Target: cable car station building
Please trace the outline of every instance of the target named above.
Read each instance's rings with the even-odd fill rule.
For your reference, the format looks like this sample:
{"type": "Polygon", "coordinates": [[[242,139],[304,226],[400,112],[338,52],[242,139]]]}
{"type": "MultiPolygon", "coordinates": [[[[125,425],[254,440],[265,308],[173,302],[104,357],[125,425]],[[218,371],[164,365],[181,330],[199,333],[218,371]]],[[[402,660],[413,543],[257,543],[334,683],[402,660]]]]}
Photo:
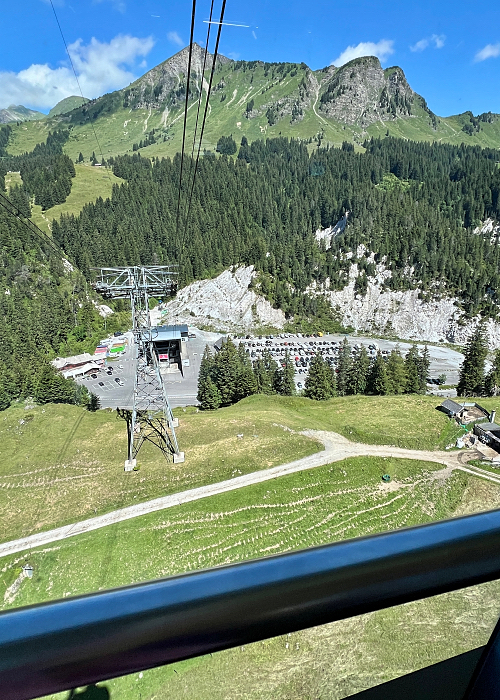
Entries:
{"type": "Polygon", "coordinates": [[[188,325],[171,325],[169,326],[158,326],[151,329],[152,338],[154,346],[161,368],[170,368],[175,369],[175,364],[182,373],[182,361],[187,355],[185,348],[184,343],[188,341],[188,325]]]}

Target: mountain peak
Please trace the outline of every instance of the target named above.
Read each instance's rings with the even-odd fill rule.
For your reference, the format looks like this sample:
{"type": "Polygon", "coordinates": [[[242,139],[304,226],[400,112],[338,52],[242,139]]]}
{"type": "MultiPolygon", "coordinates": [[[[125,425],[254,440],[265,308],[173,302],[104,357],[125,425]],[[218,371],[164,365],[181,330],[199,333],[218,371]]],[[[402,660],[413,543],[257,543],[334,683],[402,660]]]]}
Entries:
{"type": "Polygon", "coordinates": [[[321,110],[326,116],[348,124],[358,124],[364,127],[378,121],[389,121],[399,117],[411,117],[415,94],[407,82],[403,70],[397,66],[384,70],[376,56],[364,56],[352,60],[330,73],[326,81],[326,88],[321,97],[321,110]]]}
{"type": "Polygon", "coordinates": [[[27,108],[22,105],[11,105],[5,109],[0,109],[0,124],[4,124],[12,122],[22,122],[30,120],[39,120],[43,119],[47,116],[40,112],[27,108]]]}
{"type": "MultiPolygon", "coordinates": [[[[185,83],[188,69],[189,53],[189,46],[186,46],[174,55],[149,71],[123,91],[125,97],[124,104],[135,108],[150,107],[156,109],[174,106],[185,97],[185,83]]],[[[195,82],[195,90],[202,89],[198,82],[202,74],[205,51],[199,44],[193,42],[191,62],[191,76],[195,82]]],[[[213,61],[213,55],[207,51],[205,70],[211,70],[213,61]]],[[[223,65],[233,61],[228,58],[219,54],[217,58],[217,65],[223,65]]]]}

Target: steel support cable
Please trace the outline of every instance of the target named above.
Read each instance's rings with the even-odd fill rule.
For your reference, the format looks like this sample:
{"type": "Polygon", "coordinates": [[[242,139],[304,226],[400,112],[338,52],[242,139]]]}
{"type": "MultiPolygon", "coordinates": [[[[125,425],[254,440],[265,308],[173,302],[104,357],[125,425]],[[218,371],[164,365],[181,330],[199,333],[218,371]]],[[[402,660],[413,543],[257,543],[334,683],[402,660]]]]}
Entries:
{"type": "Polygon", "coordinates": [[[487,512],[344,541],[111,590],[0,612],[0,694],[3,700],[24,700],[81,686],[160,665],[198,656],[459,589],[500,578],[500,510],[487,512]]]}
{"type": "Polygon", "coordinates": [[[179,185],[176,218],[176,235],[178,234],[179,226],[180,203],[182,188],[182,179],[185,144],[189,94],[192,53],[196,6],[196,0],[193,0],[190,37],[188,64],[187,76],[186,93],[184,116],[183,131],[180,168],[179,185]]]}
{"type": "MultiPolygon", "coordinates": [[[[86,99],[83,94],[81,87],[72,58],[68,49],[68,46],[63,33],[62,28],[60,23],[52,0],[50,0],[50,3],[62,38],[67,54],[69,58],[70,62],[80,94],[83,100],[86,99]]],[[[104,156],[97,135],[93,122],[89,122],[93,131],[96,142],[98,146],[98,151],[100,152],[102,161],[105,161],[104,156]]]]}
{"type": "Polygon", "coordinates": [[[192,200],[198,167],[200,153],[207,114],[209,102],[217,58],[220,37],[225,10],[226,0],[223,0],[217,35],[215,48],[213,56],[212,66],[204,113],[203,118],[199,143],[195,164],[195,168],[188,203],[188,212],[186,218],[186,231],[189,221],[189,217],[191,209],[192,200]]]}

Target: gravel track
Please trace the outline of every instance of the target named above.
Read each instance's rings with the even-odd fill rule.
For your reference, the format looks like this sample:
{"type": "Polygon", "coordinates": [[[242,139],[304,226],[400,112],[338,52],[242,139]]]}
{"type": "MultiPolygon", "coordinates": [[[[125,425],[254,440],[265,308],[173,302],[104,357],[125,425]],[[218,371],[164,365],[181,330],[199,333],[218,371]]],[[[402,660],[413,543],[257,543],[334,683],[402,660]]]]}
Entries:
{"type": "Polygon", "coordinates": [[[376,456],[427,461],[444,465],[445,469],[439,473],[444,477],[449,476],[456,469],[466,472],[500,485],[500,476],[474,466],[467,465],[468,460],[480,457],[480,453],[473,450],[458,452],[413,450],[391,446],[355,443],[334,432],[307,430],[301,433],[323,444],[324,450],[292,462],[220,482],[188,490],[119,509],[106,514],[54,529],[0,544],[0,557],[7,556],[24,550],[42,546],[61,540],[143,515],[259,483],[297,472],[359,456],[376,456]]]}

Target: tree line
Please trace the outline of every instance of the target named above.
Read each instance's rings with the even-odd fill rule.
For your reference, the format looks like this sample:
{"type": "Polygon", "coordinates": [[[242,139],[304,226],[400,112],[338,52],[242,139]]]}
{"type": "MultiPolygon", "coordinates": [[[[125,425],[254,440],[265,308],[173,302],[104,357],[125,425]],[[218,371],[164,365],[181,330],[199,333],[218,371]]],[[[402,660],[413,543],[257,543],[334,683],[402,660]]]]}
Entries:
{"type": "MultiPolygon", "coordinates": [[[[60,256],[45,242],[4,209],[0,209],[0,248],[2,252],[0,259],[0,410],[7,408],[13,400],[33,397],[38,403],[57,402],[96,406],[86,390],[58,374],[49,362],[52,358],[93,350],[104,333],[104,323],[97,310],[86,280],[78,271],[67,272],[60,256]]],[[[123,319],[117,313],[107,320],[108,331],[118,330],[123,319]]]]}
{"type": "MultiPolygon", "coordinates": [[[[428,348],[424,347],[422,353],[413,345],[403,357],[398,345],[386,359],[379,351],[374,358],[370,358],[364,345],[356,357],[352,356],[349,344],[344,338],[339,354],[336,369],[319,352],[311,360],[303,395],[314,400],[325,400],[337,396],[364,394],[369,395],[425,394],[430,360],[428,348]]],[[[279,364],[267,349],[252,362],[242,344],[237,345],[229,338],[222,342],[220,350],[213,354],[207,344],[200,367],[197,398],[203,410],[211,410],[230,405],[252,394],[275,394],[291,396],[296,394],[294,378],[294,362],[288,350],[279,364]]]]}
{"type": "MultiPolygon", "coordinates": [[[[69,135],[68,130],[57,130],[48,134],[47,141],[36,145],[33,151],[17,156],[3,156],[2,167],[4,172],[11,171],[20,172],[23,184],[12,188],[9,194],[12,200],[25,216],[31,216],[31,200],[45,211],[58,204],[64,203],[71,191],[72,180],[75,176],[75,169],[72,160],[63,153],[63,147],[69,135]]],[[[3,128],[0,132],[0,152],[2,140],[1,136],[4,131],[3,128]]]]}
{"type": "Polygon", "coordinates": [[[500,394],[500,349],[494,352],[490,369],[486,372],[486,361],[488,353],[488,347],[483,324],[479,324],[469,339],[464,349],[464,359],[459,372],[459,381],[457,387],[457,394],[464,397],[479,396],[496,396],[500,394]]]}

